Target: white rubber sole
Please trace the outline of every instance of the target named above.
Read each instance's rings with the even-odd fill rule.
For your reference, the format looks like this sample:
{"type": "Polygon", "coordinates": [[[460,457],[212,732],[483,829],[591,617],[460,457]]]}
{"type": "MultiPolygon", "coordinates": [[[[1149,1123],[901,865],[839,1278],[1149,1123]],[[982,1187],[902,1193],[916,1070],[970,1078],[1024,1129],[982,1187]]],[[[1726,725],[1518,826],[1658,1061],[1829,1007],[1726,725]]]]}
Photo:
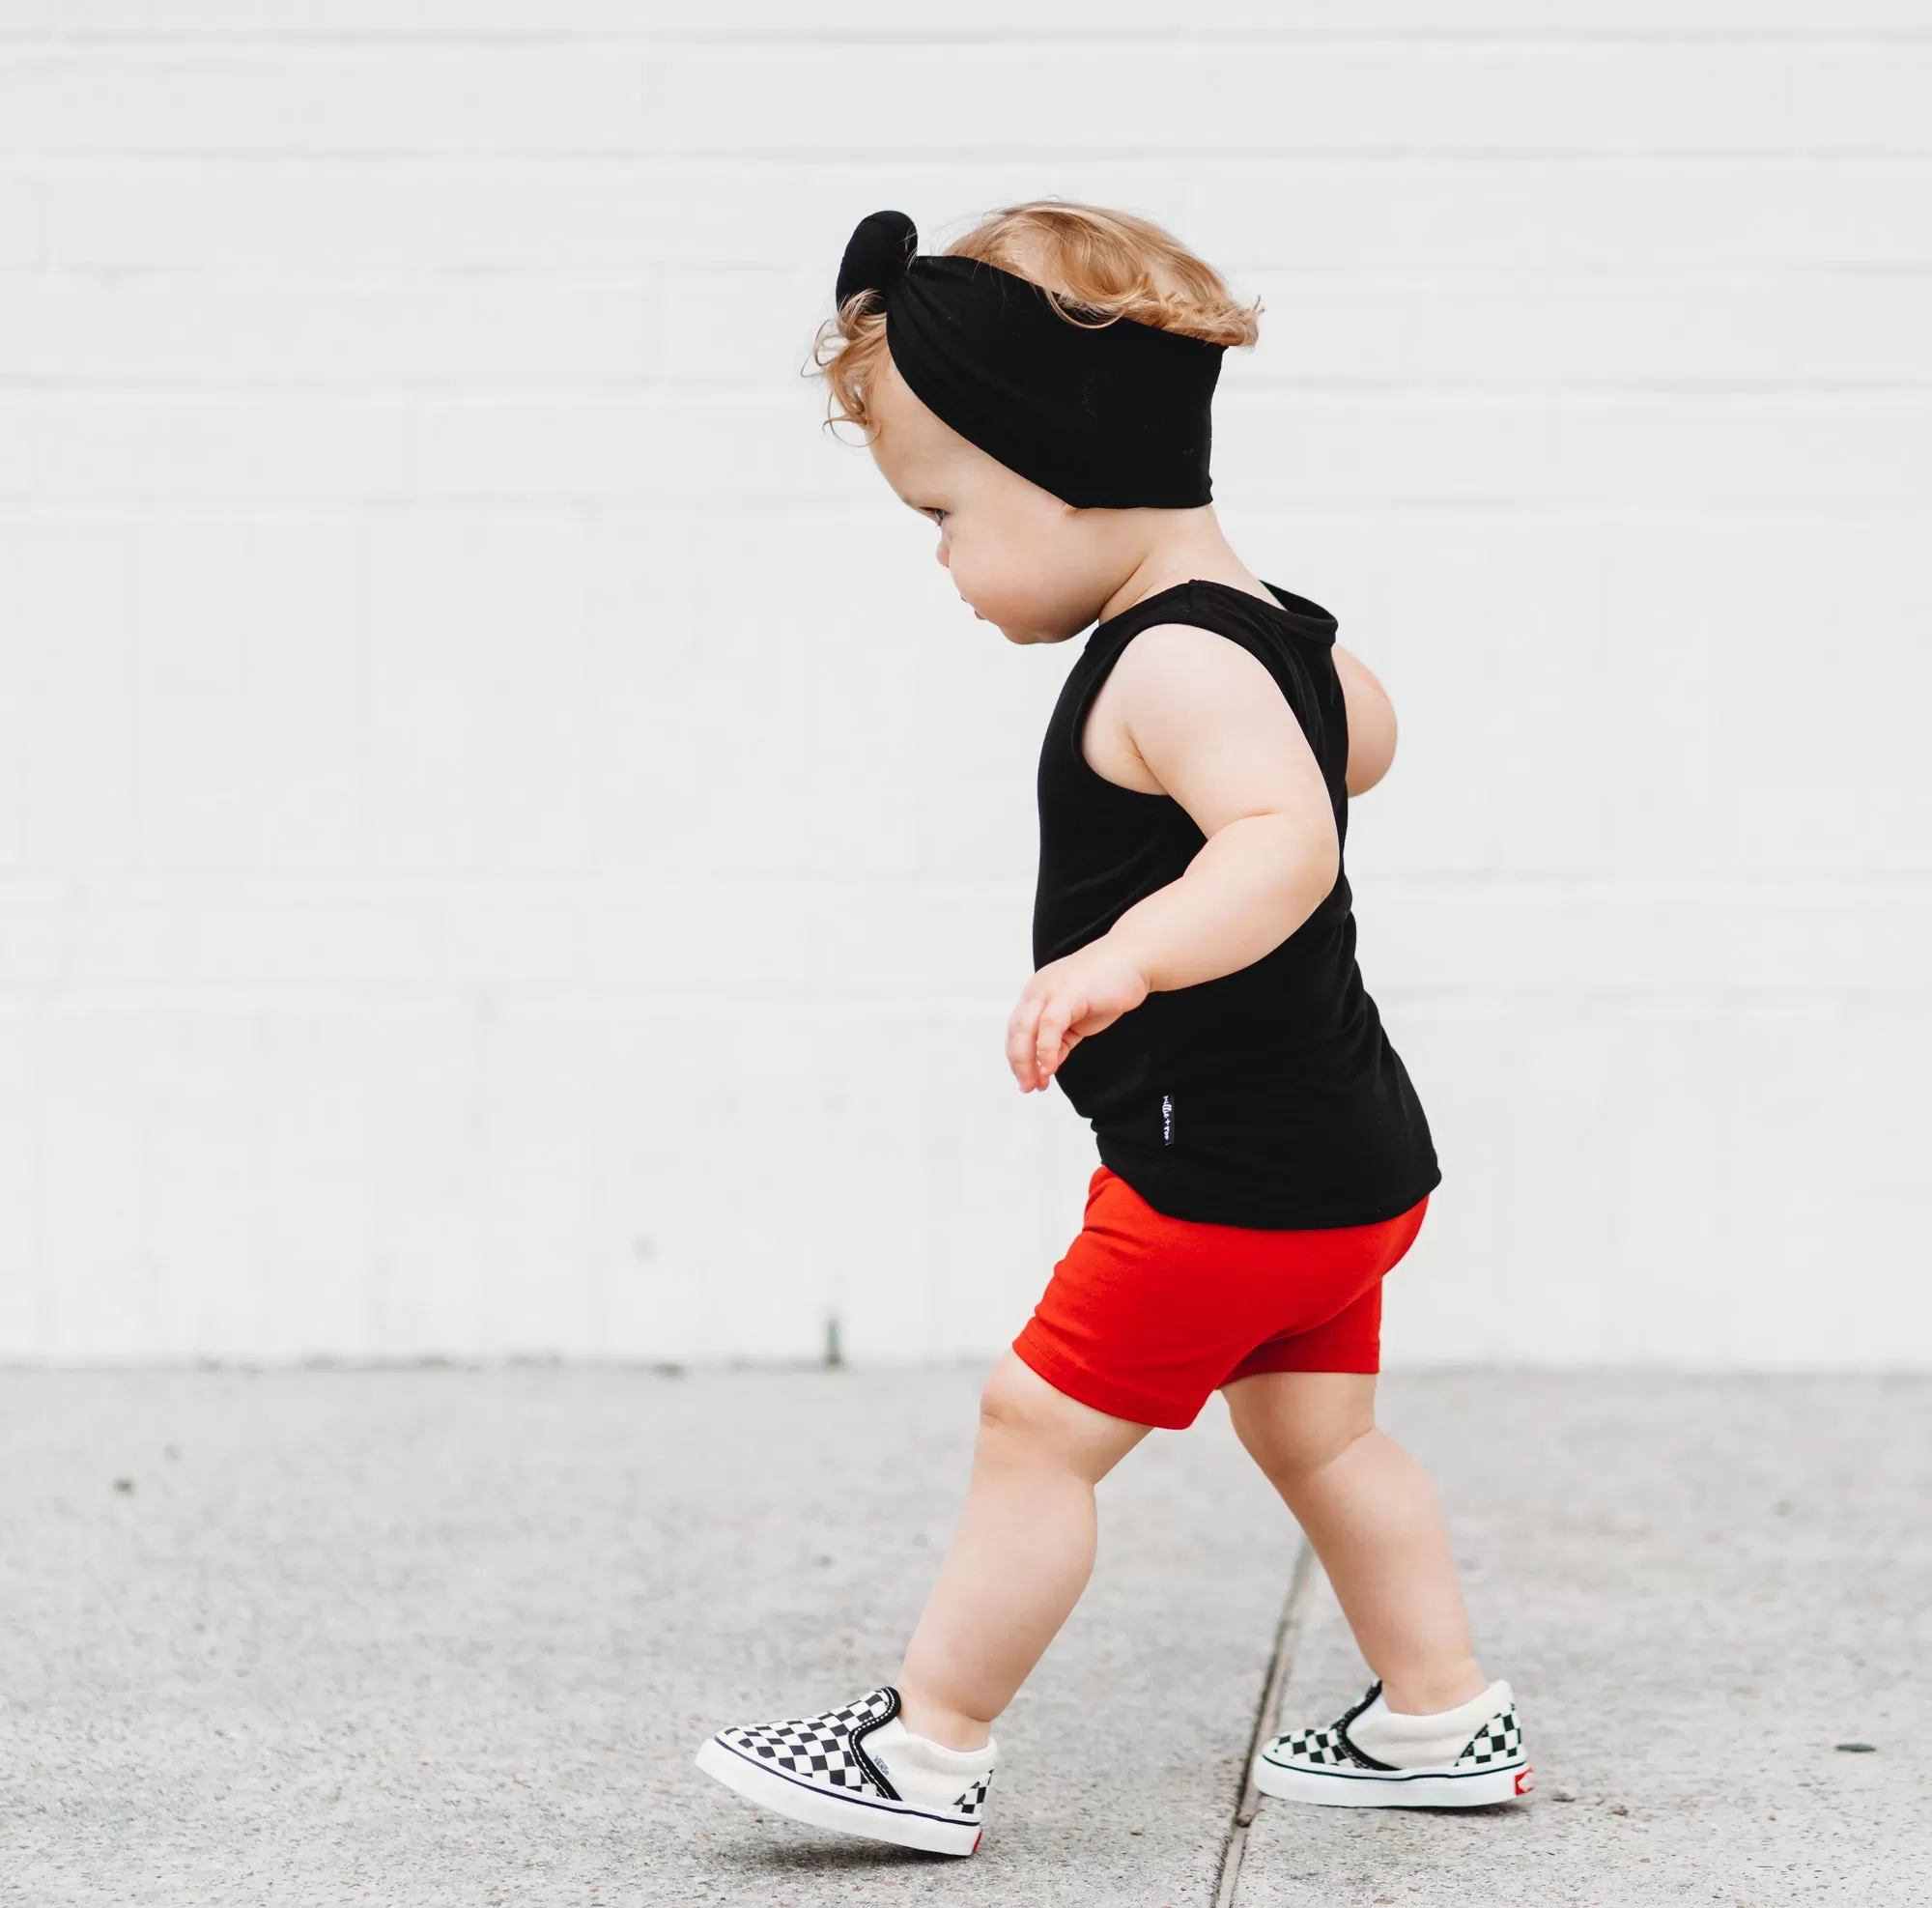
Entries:
{"type": "Polygon", "coordinates": [[[1256,1787],[1263,1793],[1280,1799],[1327,1806],[1396,1808],[1472,1808],[1505,1802],[1528,1795],[1534,1789],[1533,1771],[1527,1761],[1460,1773],[1354,1770],[1315,1771],[1274,1763],[1264,1753],[1257,1757],[1253,1772],[1256,1787]]]}
{"type": "Polygon", "coordinates": [[[940,1854],[970,1857],[977,1849],[983,1831],[977,1825],[943,1819],[895,1803],[834,1795],[745,1756],[714,1737],[701,1746],[695,1759],[700,1769],[753,1803],[812,1826],[940,1854]]]}

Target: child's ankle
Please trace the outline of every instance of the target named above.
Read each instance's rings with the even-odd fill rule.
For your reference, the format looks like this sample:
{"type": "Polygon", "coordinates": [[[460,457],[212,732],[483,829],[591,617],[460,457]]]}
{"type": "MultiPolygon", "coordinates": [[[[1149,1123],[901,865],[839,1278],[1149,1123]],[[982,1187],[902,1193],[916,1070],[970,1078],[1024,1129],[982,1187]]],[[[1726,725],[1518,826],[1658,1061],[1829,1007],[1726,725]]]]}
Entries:
{"type": "Polygon", "coordinates": [[[1434,1715],[1457,1709],[1484,1692],[1490,1683],[1473,1658],[1436,1670],[1383,1678],[1382,1697],[1387,1709],[1398,1714],[1434,1715]]]}
{"type": "Polygon", "coordinates": [[[984,1748],[991,1739],[990,1723],[923,1699],[900,1685],[900,1719],[907,1732],[954,1751],[969,1751],[984,1748]]]}

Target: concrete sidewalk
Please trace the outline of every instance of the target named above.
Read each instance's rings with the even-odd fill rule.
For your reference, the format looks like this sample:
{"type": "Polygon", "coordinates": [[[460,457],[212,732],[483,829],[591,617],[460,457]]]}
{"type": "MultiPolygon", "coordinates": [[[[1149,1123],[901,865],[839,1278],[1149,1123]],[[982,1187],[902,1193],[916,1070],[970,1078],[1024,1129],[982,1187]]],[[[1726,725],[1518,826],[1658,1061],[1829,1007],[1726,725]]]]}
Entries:
{"type": "MultiPolygon", "coordinates": [[[[1226,1898],[1240,1903],[1520,1901],[1932,1901],[1927,1780],[1932,1381],[1469,1375],[1387,1380],[1386,1418],[1436,1472],[1450,1505],[1487,1662],[1516,1684],[1540,1772],[1536,1803],[1464,1814],[1355,1814],[1264,1802],[1251,1829],[1233,1829],[1241,1773],[1295,1551],[1293,1529],[1211,1407],[1191,1434],[1155,1436],[1104,1489],[1102,1558],[1090,1595],[1000,1731],[1004,1756],[984,1849],[967,1864],[907,1855],[757,1816],[691,1768],[694,1747],[717,1723],[816,1710],[891,1675],[955,1513],[972,1434],[975,1372],[648,1374],[530,1370],[0,1375],[0,1903],[14,1904],[846,1902],[1212,1904],[1233,1848],[1226,1898]]],[[[1326,1718],[1366,1680],[1318,1576],[1297,1629],[1285,1712],[1326,1718]]]]}

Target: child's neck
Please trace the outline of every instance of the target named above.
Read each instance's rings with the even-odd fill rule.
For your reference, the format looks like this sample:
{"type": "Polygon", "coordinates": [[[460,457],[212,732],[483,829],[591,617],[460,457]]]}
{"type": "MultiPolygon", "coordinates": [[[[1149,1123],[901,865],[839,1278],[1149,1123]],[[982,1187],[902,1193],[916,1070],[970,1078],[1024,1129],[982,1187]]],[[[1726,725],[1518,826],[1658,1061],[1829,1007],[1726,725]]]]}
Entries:
{"type": "Polygon", "coordinates": [[[1138,520],[1132,527],[1140,533],[1126,551],[1132,565],[1099,611],[1099,619],[1104,621],[1154,594],[1192,580],[1219,582],[1273,603],[1264,585],[1239,559],[1222,531],[1210,505],[1189,510],[1143,510],[1122,514],[1138,520]]]}

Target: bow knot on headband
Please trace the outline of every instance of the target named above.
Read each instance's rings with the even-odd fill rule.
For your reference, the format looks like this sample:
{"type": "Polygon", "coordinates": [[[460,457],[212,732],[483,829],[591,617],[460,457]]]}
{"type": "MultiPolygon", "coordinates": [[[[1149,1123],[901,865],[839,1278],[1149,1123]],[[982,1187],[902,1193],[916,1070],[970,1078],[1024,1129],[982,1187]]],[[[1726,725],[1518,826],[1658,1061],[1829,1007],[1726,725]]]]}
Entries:
{"type": "Polygon", "coordinates": [[[903,279],[917,252],[918,235],[914,221],[901,212],[884,211],[868,214],[856,226],[842,258],[836,288],[836,301],[841,308],[848,299],[862,292],[885,294],[903,279]]]}
{"type": "Polygon", "coordinates": [[[1077,508],[1196,507],[1209,502],[1210,405],[1225,347],[1122,317],[1092,326],[1063,317],[1040,285],[978,260],[918,251],[917,225],[903,213],[882,210],[860,220],[846,246],[835,286],[838,304],[867,292],[885,309],[887,350],[909,389],[947,425],[1010,470],[1077,508]]]}

